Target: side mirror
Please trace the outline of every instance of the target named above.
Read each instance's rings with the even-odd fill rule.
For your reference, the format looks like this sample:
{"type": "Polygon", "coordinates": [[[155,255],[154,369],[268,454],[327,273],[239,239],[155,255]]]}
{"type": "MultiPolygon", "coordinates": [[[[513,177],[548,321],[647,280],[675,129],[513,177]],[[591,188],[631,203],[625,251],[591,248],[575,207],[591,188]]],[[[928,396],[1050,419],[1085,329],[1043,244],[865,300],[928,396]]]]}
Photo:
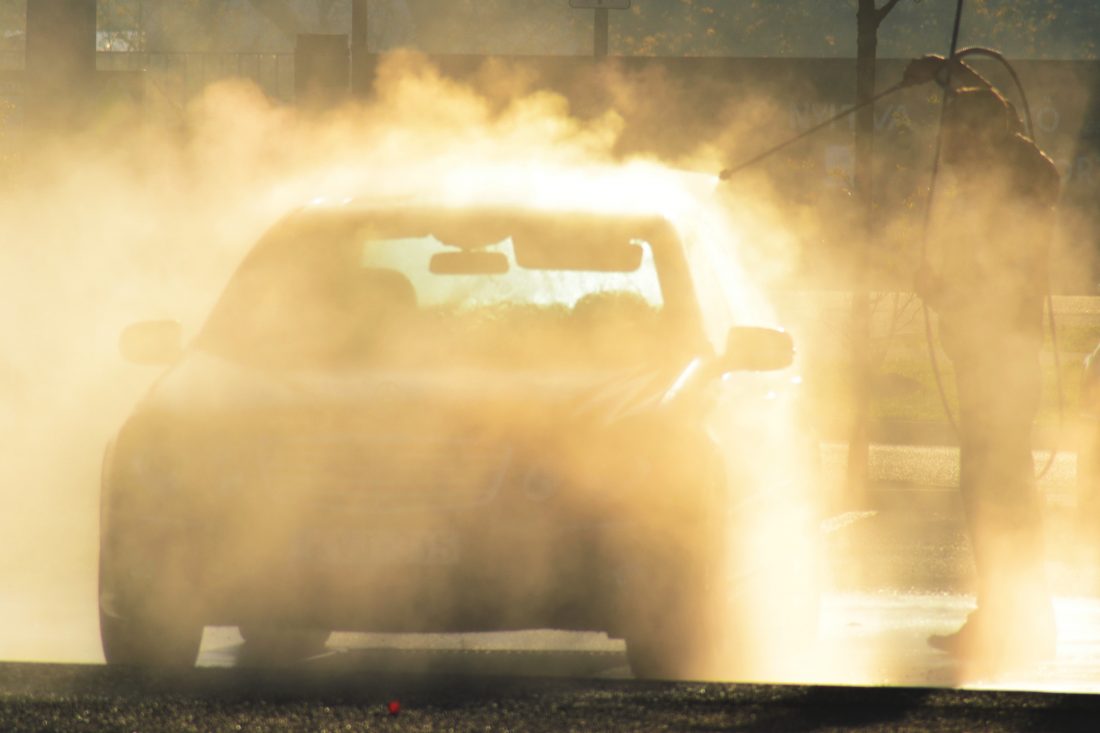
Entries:
{"type": "Polygon", "coordinates": [[[756,327],[732,327],[728,335],[725,353],[718,363],[719,371],[723,373],[734,371],[770,371],[783,369],[793,364],[794,354],[794,343],[789,333],[776,329],[756,327]]]}
{"type": "Polygon", "coordinates": [[[119,342],[119,350],[124,358],[133,363],[145,365],[167,365],[176,360],[182,353],[182,327],[178,322],[169,320],[160,320],[135,323],[125,328],[121,334],[119,342]]]}

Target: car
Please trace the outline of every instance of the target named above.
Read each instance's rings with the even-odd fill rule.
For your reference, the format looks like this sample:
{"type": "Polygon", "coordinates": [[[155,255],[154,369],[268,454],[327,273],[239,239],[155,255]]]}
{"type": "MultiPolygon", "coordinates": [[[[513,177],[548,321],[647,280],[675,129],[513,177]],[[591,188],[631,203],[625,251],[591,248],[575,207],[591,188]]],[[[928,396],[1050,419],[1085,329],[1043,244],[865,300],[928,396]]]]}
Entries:
{"type": "Polygon", "coordinates": [[[133,323],[121,336],[120,349],[131,362],[166,366],[109,445],[103,468],[98,592],[102,649],[108,664],[192,665],[206,625],[238,626],[247,644],[307,654],[321,650],[330,631],[469,632],[544,628],[600,631],[625,640],[630,665],[640,677],[693,678],[727,674],[729,660],[779,659],[816,619],[816,509],[807,472],[792,338],[783,329],[746,321],[712,257],[719,251],[664,215],[490,204],[436,205],[351,200],[303,207],[276,223],[245,256],[195,337],[184,345],[178,322],[133,323]]]}

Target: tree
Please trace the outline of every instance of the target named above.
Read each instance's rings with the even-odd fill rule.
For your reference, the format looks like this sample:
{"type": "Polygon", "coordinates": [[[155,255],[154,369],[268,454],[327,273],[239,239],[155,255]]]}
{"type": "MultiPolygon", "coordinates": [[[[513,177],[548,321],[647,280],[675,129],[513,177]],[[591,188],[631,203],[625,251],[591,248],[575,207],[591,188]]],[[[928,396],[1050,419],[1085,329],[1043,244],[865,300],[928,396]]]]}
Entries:
{"type": "MultiPolygon", "coordinates": [[[[770,0],[635,0],[631,13],[614,16],[612,53],[651,55],[693,55],[850,57],[857,41],[857,26],[851,23],[852,14],[858,12],[860,0],[785,0],[781,3],[770,0]]],[[[1013,58],[1097,58],[1099,40],[1100,4],[1092,0],[968,0],[963,32],[963,45],[993,45],[1013,58]]],[[[891,17],[890,32],[881,38],[881,56],[906,59],[932,51],[943,52],[951,31],[956,0],[922,0],[891,5],[887,12],[891,17]]],[[[885,0],[878,0],[882,10],[888,6],[885,0]]]]}
{"type": "Polygon", "coordinates": [[[855,135],[855,187],[864,211],[866,240],[863,244],[857,283],[852,302],[852,356],[853,412],[848,454],[848,499],[860,505],[864,502],[868,476],[871,363],[871,323],[872,311],[867,266],[874,237],[874,190],[873,173],[875,105],[869,104],[875,95],[878,31],[884,21],[902,0],[887,0],[881,7],[873,0],[859,0],[857,24],[856,100],[858,104],[867,104],[857,115],[855,135]]]}
{"type": "MultiPolygon", "coordinates": [[[[860,0],[635,0],[630,11],[611,14],[611,54],[652,55],[850,57],[856,45],[856,26],[850,22],[860,0]]],[[[257,24],[273,32],[261,34],[264,50],[288,49],[289,37],[299,32],[343,32],[351,0],[99,0],[102,28],[138,28],[130,19],[141,17],[161,48],[177,51],[255,50],[257,24]]],[[[565,0],[369,0],[378,9],[397,1],[406,5],[416,25],[416,45],[428,52],[452,53],[584,54],[591,47],[591,14],[571,10],[565,0]]],[[[969,0],[962,43],[996,46],[1015,58],[1097,58],[1100,36],[1094,31],[1100,23],[1100,4],[1092,0],[969,0]]],[[[943,48],[950,33],[954,0],[925,0],[898,4],[891,12],[890,32],[881,38],[880,56],[909,58],[943,48]]],[[[8,28],[7,18],[17,16],[27,0],[0,0],[0,27],[8,28]]]]}

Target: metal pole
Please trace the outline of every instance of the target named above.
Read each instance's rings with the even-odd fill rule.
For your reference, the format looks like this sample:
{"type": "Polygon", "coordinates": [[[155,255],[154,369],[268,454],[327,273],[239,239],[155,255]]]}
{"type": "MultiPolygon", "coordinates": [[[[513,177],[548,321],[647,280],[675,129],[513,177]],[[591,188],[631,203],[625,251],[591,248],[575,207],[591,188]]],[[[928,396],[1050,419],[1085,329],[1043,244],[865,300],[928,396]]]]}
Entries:
{"type": "Polygon", "coordinates": [[[597,58],[606,58],[608,54],[609,38],[609,8],[598,8],[593,12],[595,13],[594,34],[594,56],[597,58]]]}
{"type": "Polygon", "coordinates": [[[26,6],[25,75],[25,118],[30,127],[45,131],[54,131],[76,127],[87,121],[95,102],[96,58],[96,0],[34,0],[26,6]]]}
{"type": "Polygon", "coordinates": [[[873,167],[874,145],[874,95],[876,80],[877,34],[880,18],[875,0],[860,0],[857,17],[857,104],[863,106],[857,114],[855,136],[855,189],[863,209],[864,235],[856,260],[856,281],[852,298],[851,327],[853,406],[848,451],[847,502],[861,509],[867,503],[868,481],[870,405],[872,311],[869,280],[870,250],[874,245],[873,167]]]}
{"type": "Polygon", "coordinates": [[[364,93],[370,86],[368,55],[368,0],[352,0],[351,59],[351,86],[353,93],[364,93]]]}

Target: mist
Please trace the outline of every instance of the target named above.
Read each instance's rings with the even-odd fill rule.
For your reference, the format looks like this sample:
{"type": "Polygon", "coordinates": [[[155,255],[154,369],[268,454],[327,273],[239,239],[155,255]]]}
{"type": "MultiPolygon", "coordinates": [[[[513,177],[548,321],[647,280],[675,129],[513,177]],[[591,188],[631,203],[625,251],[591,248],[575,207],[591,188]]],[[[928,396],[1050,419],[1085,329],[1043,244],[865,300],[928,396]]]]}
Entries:
{"type": "MultiPolygon", "coordinates": [[[[661,110],[681,107],[686,95],[677,81],[613,66],[598,75],[614,104],[573,108],[564,96],[541,88],[530,73],[486,62],[471,83],[455,81],[422,55],[402,50],[382,57],[373,98],[321,111],[278,105],[245,80],[215,83],[189,104],[182,121],[116,108],[83,133],[24,141],[18,162],[5,172],[0,208],[1,276],[9,305],[4,329],[2,434],[8,457],[0,471],[7,510],[0,521],[6,549],[0,571],[7,584],[0,611],[11,627],[34,625],[36,633],[0,641],[0,655],[7,659],[98,660],[95,611],[100,465],[105,447],[160,370],[125,363],[118,352],[118,335],[130,322],[175,318],[194,337],[230,277],[254,242],[287,213],[310,202],[360,198],[459,207],[487,199],[496,204],[667,216],[692,246],[709,247],[722,267],[712,275],[737,296],[732,308],[746,323],[780,325],[793,332],[811,393],[809,435],[849,409],[852,384],[816,369],[814,359],[840,360],[846,337],[837,323],[823,329],[819,311],[789,306],[791,291],[852,285],[856,257],[834,255],[865,240],[866,228],[843,165],[834,170],[812,153],[796,153],[720,185],[716,172],[780,140],[790,124],[790,106],[760,86],[719,108],[708,124],[663,127],[661,110]]],[[[919,257],[921,191],[892,191],[894,206],[875,223],[883,283],[905,291],[919,257]]],[[[797,508],[800,516],[763,516],[754,533],[741,535],[721,552],[757,553],[774,533],[836,507],[810,460],[803,468],[803,483],[822,485],[821,495],[797,508]]],[[[880,171],[917,171],[930,157],[931,137],[900,121],[889,142],[907,135],[904,147],[879,146],[880,171]]],[[[840,670],[841,664],[758,671],[773,649],[753,650],[758,677],[875,680],[876,659],[867,670],[840,670]]],[[[775,431],[775,444],[792,444],[806,436],[782,434],[792,422],[738,413],[732,429],[775,431]]],[[[771,469],[785,458],[769,454],[744,457],[750,480],[784,491],[771,469]]],[[[569,474],[594,470],[567,451],[558,454],[569,474]]],[[[780,622],[776,607],[761,603],[751,623],[780,622]]],[[[975,217],[998,211],[995,191],[989,201],[970,204],[975,217]]],[[[545,557],[523,581],[537,583],[553,562],[545,557]]],[[[897,314],[880,314],[878,334],[895,331],[897,314]]],[[[746,668],[737,664],[708,671],[719,679],[746,668]]],[[[716,345],[725,337],[716,327],[705,336],[716,345]]],[[[1080,240],[1090,235],[1087,224],[1075,223],[1080,240]]],[[[835,140],[851,134],[842,126],[831,133],[835,140]]],[[[690,125],[694,114],[677,112],[690,125]]]]}
{"type": "MultiPolygon", "coordinates": [[[[733,215],[714,205],[712,176],[702,183],[652,159],[619,159],[614,151],[624,124],[615,113],[584,121],[572,117],[563,97],[537,90],[508,98],[523,80],[490,68],[479,90],[444,79],[425,58],[401,52],[384,61],[373,101],[313,114],[275,105],[247,82],[227,82],[211,87],[189,107],[184,125],[138,118],[123,108],[88,132],[26,142],[18,166],[11,166],[0,211],[5,247],[3,275],[10,305],[4,336],[5,436],[9,459],[4,465],[5,611],[13,626],[34,625],[38,632],[4,642],[6,659],[96,659],[94,617],[99,472],[105,446],[159,370],[126,364],[117,352],[118,334],[131,322],[160,318],[178,319],[192,337],[242,257],[259,235],[294,208],[320,198],[419,196],[421,201],[461,206],[476,189],[502,204],[531,202],[625,212],[660,212],[685,220],[723,239],[738,240],[733,215]]],[[[745,274],[736,249],[725,252],[730,277],[743,282],[741,311],[768,314],[767,300],[745,274]]]]}

